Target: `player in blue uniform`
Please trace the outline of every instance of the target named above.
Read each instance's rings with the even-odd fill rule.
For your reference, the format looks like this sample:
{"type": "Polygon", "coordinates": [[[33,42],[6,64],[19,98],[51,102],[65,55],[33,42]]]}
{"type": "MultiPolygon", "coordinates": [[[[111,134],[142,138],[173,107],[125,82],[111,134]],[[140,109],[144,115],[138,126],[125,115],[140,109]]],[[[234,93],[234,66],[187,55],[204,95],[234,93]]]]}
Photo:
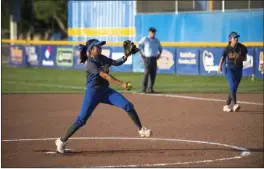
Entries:
{"type": "Polygon", "coordinates": [[[86,88],[83,101],[82,107],[80,111],[79,115],[75,121],[68,129],[63,137],[58,138],[55,142],[57,149],[58,153],[64,153],[65,149],[66,141],[80,128],[84,125],[92,113],[99,103],[103,103],[116,106],[126,111],[129,115],[136,125],[139,133],[141,137],[149,137],[151,134],[151,130],[146,128],[142,126],[140,120],[134,107],[132,103],[127,100],[124,96],[109,87],[109,82],[114,83],[122,87],[127,90],[131,89],[130,88],[129,83],[120,81],[115,78],[109,74],[109,68],[111,65],[118,66],[123,64],[127,60],[128,56],[124,56],[117,60],[113,60],[101,54],[102,47],[100,46],[105,45],[106,41],[99,41],[96,39],[91,39],[87,41],[86,45],[80,45],[80,55],[81,63],[85,63],[86,77],[87,79],[86,84],[86,88]]]}
{"type": "Polygon", "coordinates": [[[238,38],[241,36],[236,33],[238,32],[231,32],[229,35],[229,42],[227,46],[223,51],[222,57],[219,64],[218,71],[218,72],[222,72],[222,65],[225,61],[225,75],[229,85],[229,94],[227,99],[226,104],[223,108],[223,111],[228,112],[234,111],[238,111],[240,109],[240,105],[238,104],[237,103],[237,98],[236,96],[238,87],[240,83],[240,81],[242,77],[243,65],[243,61],[246,61],[248,50],[247,52],[247,47],[242,44],[238,42],[238,38]],[[233,107],[230,106],[231,102],[233,102],[233,107]]]}

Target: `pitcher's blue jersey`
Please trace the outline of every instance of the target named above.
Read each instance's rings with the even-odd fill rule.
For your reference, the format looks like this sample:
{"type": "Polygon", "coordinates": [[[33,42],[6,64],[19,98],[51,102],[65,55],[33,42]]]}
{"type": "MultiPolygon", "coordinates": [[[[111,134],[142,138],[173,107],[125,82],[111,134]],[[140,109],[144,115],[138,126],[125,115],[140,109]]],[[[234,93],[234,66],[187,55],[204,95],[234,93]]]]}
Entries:
{"type": "Polygon", "coordinates": [[[245,58],[248,52],[246,46],[240,43],[238,43],[234,46],[236,47],[231,47],[229,44],[223,51],[222,57],[223,55],[225,62],[226,60],[227,67],[243,67],[243,60],[247,58],[245,58]],[[237,56],[237,58],[234,58],[234,56],[237,56]]]}
{"type": "Polygon", "coordinates": [[[101,77],[99,73],[102,71],[102,72],[109,73],[109,69],[113,61],[113,60],[103,55],[98,56],[100,57],[95,58],[89,57],[86,62],[85,65],[86,77],[87,75],[86,85],[87,87],[96,88],[107,87],[109,86],[109,82],[101,77]]]}

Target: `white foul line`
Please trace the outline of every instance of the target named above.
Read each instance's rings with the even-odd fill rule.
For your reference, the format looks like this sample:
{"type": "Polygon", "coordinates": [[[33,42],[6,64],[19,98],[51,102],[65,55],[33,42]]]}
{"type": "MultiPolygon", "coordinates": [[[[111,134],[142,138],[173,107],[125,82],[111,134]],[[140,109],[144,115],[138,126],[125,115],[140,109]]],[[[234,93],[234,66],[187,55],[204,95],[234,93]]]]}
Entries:
{"type": "MultiPolygon", "coordinates": [[[[120,91],[118,92],[127,93],[141,95],[146,95],[160,97],[166,97],[177,98],[193,100],[209,101],[220,102],[226,102],[226,100],[220,99],[209,98],[197,97],[191,96],[187,96],[172,94],[147,94],[134,92],[124,91],[120,91]]],[[[74,86],[64,85],[46,84],[40,83],[30,83],[24,82],[8,81],[4,81],[4,83],[17,84],[29,85],[38,86],[54,87],[59,88],[72,89],[76,89],[85,90],[85,88],[83,87],[74,86]]],[[[252,102],[242,101],[238,101],[238,103],[243,104],[254,105],[258,105],[263,106],[264,104],[262,103],[252,102]]]]}
{"type": "MultiPolygon", "coordinates": [[[[164,166],[181,165],[192,164],[205,163],[209,163],[219,161],[224,161],[229,160],[240,159],[242,158],[250,155],[250,151],[248,149],[241,147],[225,144],[213,142],[201,141],[192,140],[180,139],[157,138],[140,138],[120,137],[73,137],[72,140],[147,140],[162,141],[181,142],[185,142],[203,144],[207,144],[220,146],[227,147],[241,151],[240,155],[232,157],[223,158],[207,160],[191,161],[182,162],[166,163],[146,164],[141,164],[121,165],[115,165],[95,166],[85,166],[85,168],[89,167],[96,168],[117,168],[126,167],[124,168],[131,167],[157,167],[164,166]]],[[[54,140],[58,138],[37,138],[35,139],[6,139],[1,141],[4,142],[13,142],[32,141],[43,141],[54,140]]]]}
{"type": "MultiPolygon", "coordinates": [[[[206,98],[200,97],[188,96],[178,95],[174,94],[176,95],[168,94],[145,94],[143,95],[158,96],[165,97],[180,98],[194,100],[210,101],[219,102],[225,102],[227,101],[222,99],[206,98]]],[[[250,102],[244,101],[238,101],[238,103],[242,104],[257,105],[264,105],[263,103],[250,102]]],[[[135,93],[138,94],[143,94],[141,93],[135,93]]]]}

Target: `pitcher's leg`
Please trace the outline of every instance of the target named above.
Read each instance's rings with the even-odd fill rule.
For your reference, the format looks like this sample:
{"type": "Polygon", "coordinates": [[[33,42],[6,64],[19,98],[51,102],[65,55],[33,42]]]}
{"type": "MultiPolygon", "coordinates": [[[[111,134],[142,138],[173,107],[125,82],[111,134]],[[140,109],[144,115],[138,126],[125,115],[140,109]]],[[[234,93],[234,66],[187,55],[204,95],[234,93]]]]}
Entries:
{"type": "Polygon", "coordinates": [[[234,104],[236,103],[236,94],[235,96],[236,90],[236,85],[235,80],[236,82],[234,72],[231,68],[230,71],[229,69],[226,73],[226,77],[229,85],[229,93],[230,97],[234,104]]]}
{"type": "Polygon", "coordinates": [[[229,90],[228,97],[226,101],[226,105],[224,105],[223,110],[223,111],[227,112],[231,112],[232,110],[230,106],[231,102],[235,100],[236,98],[235,99],[234,88],[234,75],[233,77],[231,69],[226,69],[226,73],[225,75],[229,85],[229,90]]]}
{"type": "Polygon", "coordinates": [[[236,72],[234,73],[236,73],[235,76],[235,91],[237,94],[237,90],[241,81],[242,76],[242,72],[243,72],[242,68],[237,68],[236,72]]]}
{"type": "MultiPolygon", "coordinates": [[[[230,72],[230,70],[226,68],[225,69],[225,75],[229,85],[230,87],[229,80],[232,80],[230,79],[229,79],[231,75],[230,72]]],[[[230,106],[228,105],[230,105],[232,101],[232,98],[229,90],[228,95],[226,102],[226,105],[230,106]]]]}
{"type": "Polygon", "coordinates": [[[234,90],[235,94],[235,100],[234,104],[233,109],[234,112],[238,111],[240,109],[240,105],[236,103],[238,102],[236,102],[237,96],[237,92],[242,76],[242,70],[243,72],[242,68],[236,68],[235,71],[235,86],[234,90]]]}
{"type": "Polygon", "coordinates": [[[234,105],[237,104],[237,90],[241,80],[242,76],[242,68],[236,68],[232,70],[232,80],[233,78],[232,83],[231,90],[233,95],[232,98],[233,96],[232,100],[234,105]]]}
{"type": "Polygon", "coordinates": [[[230,105],[232,100],[231,95],[230,97],[230,93],[229,92],[228,97],[226,101],[226,105],[230,105]]]}
{"type": "Polygon", "coordinates": [[[116,106],[122,109],[128,113],[128,114],[139,129],[143,128],[142,127],[142,125],[137,113],[135,109],[134,110],[134,105],[126,99],[123,95],[116,91],[110,88],[109,88],[105,94],[105,96],[102,102],[108,104],[116,106]]]}
{"type": "Polygon", "coordinates": [[[70,126],[63,137],[61,137],[61,141],[64,142],[66,142],[76,131],[84,125],[86,124],[86,122],[91,115],[94,110],[99,103],[100,101],[100,93],[96,94],[96,91],[92,89],[87,89],[85,93],[81,110],[77,118],[74,123],[70,126]]]}

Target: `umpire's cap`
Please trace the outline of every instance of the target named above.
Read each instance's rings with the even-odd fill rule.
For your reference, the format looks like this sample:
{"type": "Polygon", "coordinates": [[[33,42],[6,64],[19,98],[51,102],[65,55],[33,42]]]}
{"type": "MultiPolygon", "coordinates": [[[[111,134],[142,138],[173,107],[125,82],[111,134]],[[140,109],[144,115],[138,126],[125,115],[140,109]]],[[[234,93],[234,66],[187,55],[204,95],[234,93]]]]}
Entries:
{"type": "Polygon", "coordinates": [[[90,50],[93,46],[97,46],[98,45],[102,46],[106,44],[106,41],[100,41],[96,39],[91,39],[87,41],[86,44],[87,50],[85,51],[90,51],[90,50]]]}
{"type": "Polygon", "coordinates": [[[231,32],[229,35],[229,41],[233,38],[237,38],[241,36],[236,32],[231,32]]]}
{"type": "Polygon", "coordinates": [[[151,27],[150,26],[149,31],[154,32],[158,31],[153,27],[151,27]]]}

